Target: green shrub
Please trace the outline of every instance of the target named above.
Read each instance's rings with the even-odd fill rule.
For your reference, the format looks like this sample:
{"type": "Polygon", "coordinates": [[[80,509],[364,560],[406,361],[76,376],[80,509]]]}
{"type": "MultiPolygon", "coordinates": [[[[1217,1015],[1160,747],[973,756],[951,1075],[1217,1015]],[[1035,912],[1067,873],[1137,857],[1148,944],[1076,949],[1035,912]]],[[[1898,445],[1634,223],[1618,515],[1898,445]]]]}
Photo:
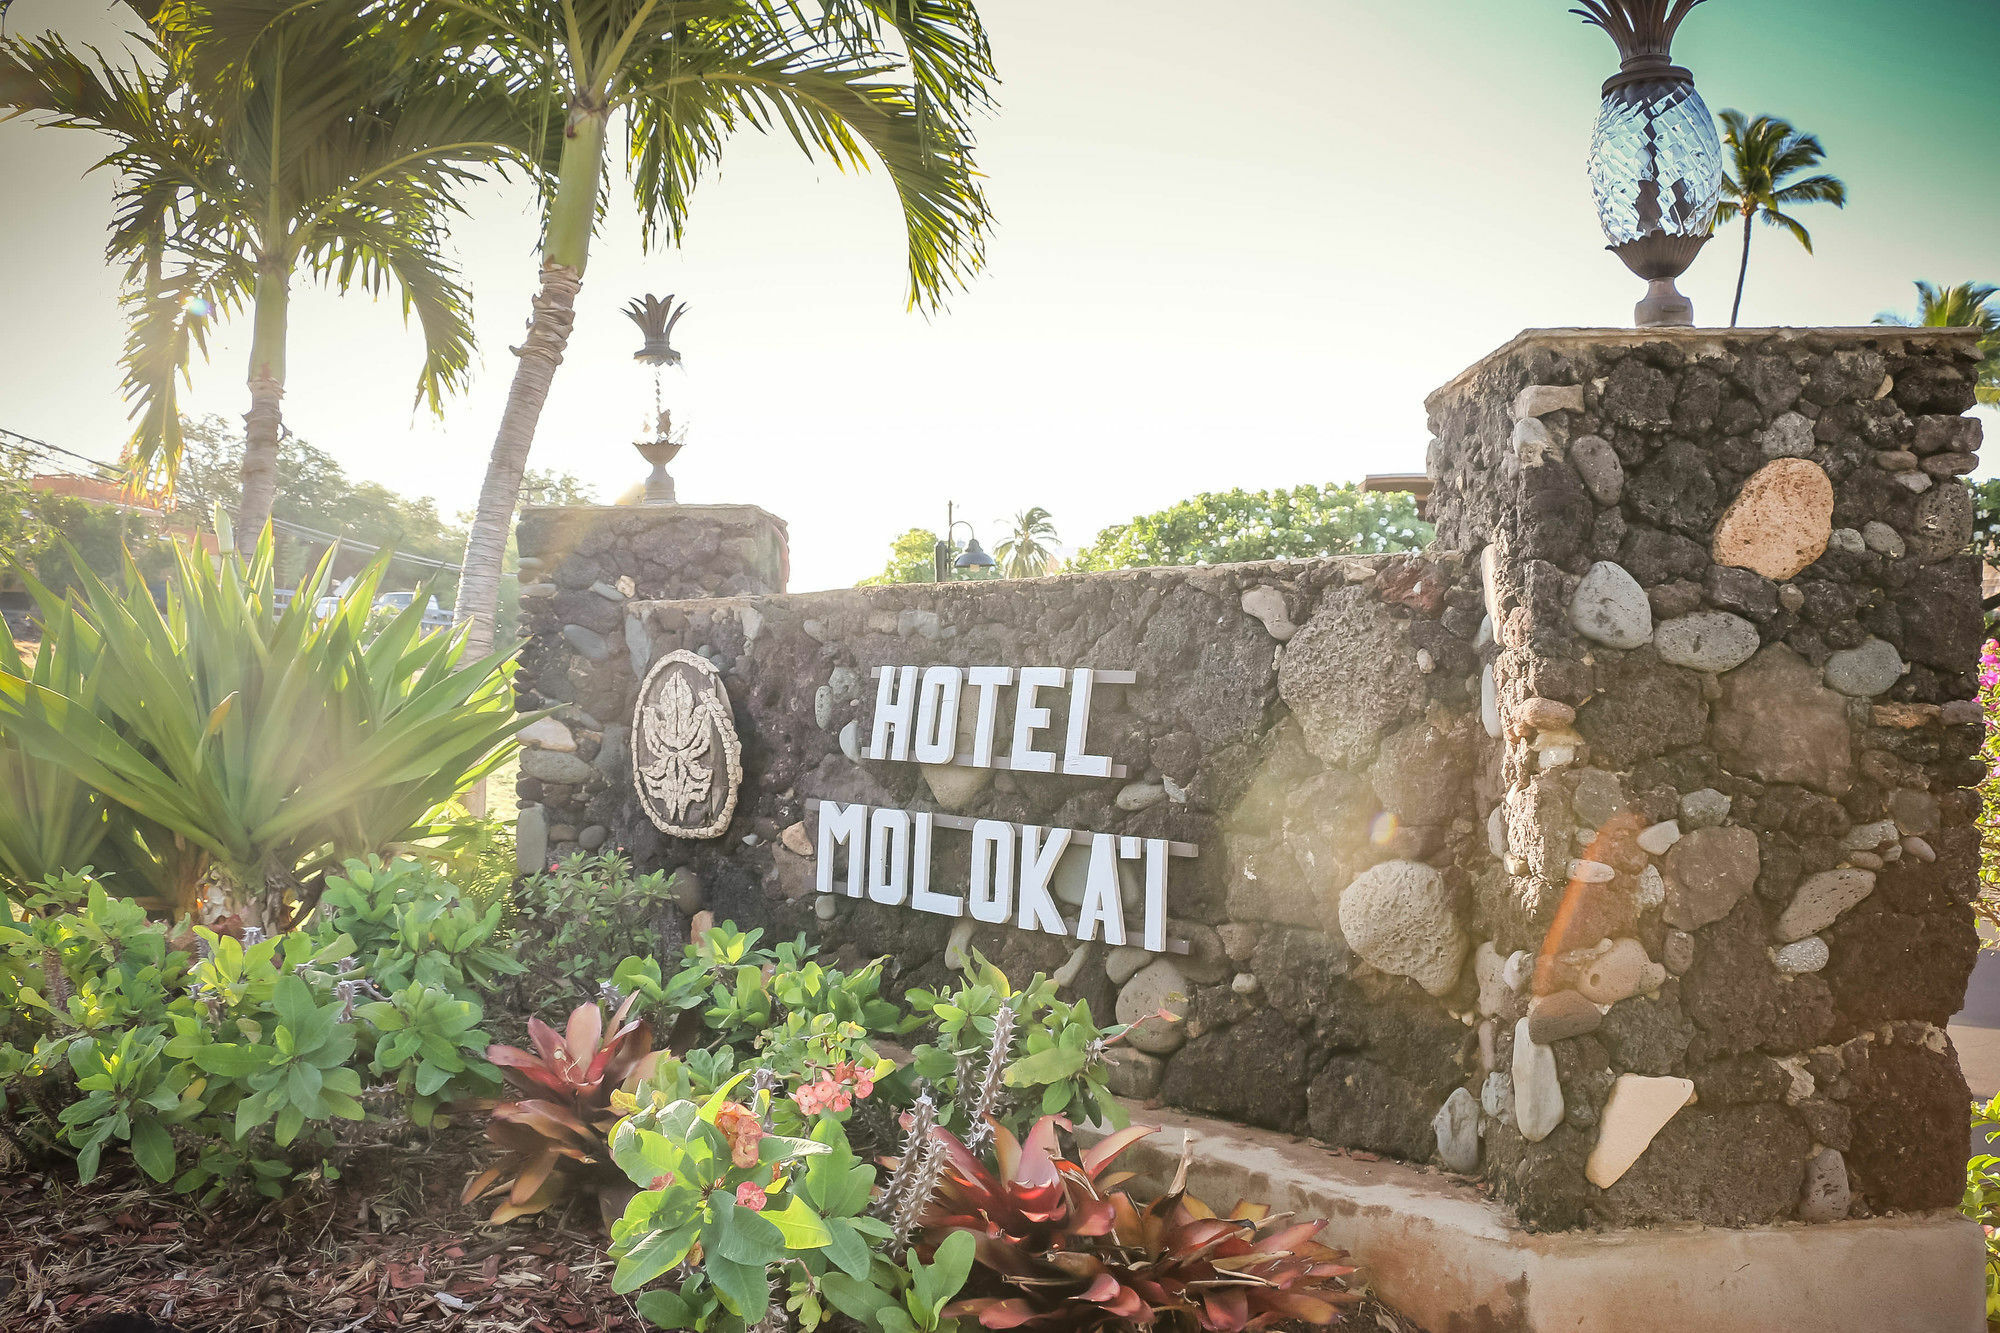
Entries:
{"type": "Polygon", "coordinates": [[[12,994],[0,1000],[0,1088],[28,1149],[70,1151],[85,1182],[97,1174],[104,1150],[123,1144],[146,1174],[181,1191],[252,1187],[275,1198],[300,1173],[338,1174],[337,1121],[363,1120],[366,1078],[421,1125],[435,1123],[444,1102],[495,1090],[477,988],[510,970],[511,961],[488,941],[498,912],[477,913],[417,862],[354,861],[330,882],[340,905],[312,927],[265,939],[251,929],[240,939],[202,927],[181,929],[150,920],[139,903],[111,896],[100,883],[72,878],[31,899],[25,919],[0,927],[0,970],[12,994]],[[370,941],[365,952],[341,923],[354,923],[370,941]]]}
{"type": "MultiPolygon", "coordinates": [[[[176,911],[191,910],[210,861],[245,918],[272,930],[291,925],[309,911],[326,872],[350,857],[388,849],[433,832],[433,811],[503,761],[510,736],[529,718],[514,715],[504,656],[464,663],[461,636],[421,630],[421,598],[374,635],[368,617],[386,557],[365,568],[323,621],[313,609],[330,576],[330,554],[281,614],[274,614],[273,547],[268,529],[248,560],[180,546],[161,602],[130,564],[119,589],[85,570],[75,603],[28,580],[51,638],[71,648],[26,672],[12,656],[0,661],[0,750],[28,757],[43,785],[59,774],[99,795],[112,825],[131,818],[138,836],[160,857],[169,845],[181,853],[167,887],[176,911]]],[[[81,871],[84,834],[42,832],[40,823],[73,818],[52,800],[0,806],[0,825],[28,825],[0,835],[0,845],[66,846],[62,864],[0,868],[20,885],[31,872],[81,871]]]]}
{"type": "Polygon", "coordinates": [[[919,1022],[926,1018],[934,1023],[938,1041],[917,1047],[910,1069],[938,1089],[946,1109],[943,1122],[969,1134],[974,1128],[959,1109],[972,1104],[974,1089],[962,1085],[994,1044],[1004,1005],[1009,1028],[1004,1047],[1020,1053],[1005,1064],[994,1112],[1003,1125],[1019,1135],[1037,1118],[1051,1114],[1101,1120],[1121,1128],[1128,1118],[1105,1084],[1106,1050],[1128,1029],[1123,1025],[1099,1029],[1086,1001],[1062,1001],[1057,983],[1038,972],[1022,990],[1014,991],[1000,969],[974,954],[970,984],[944,994],[915,988],[906,997],[919,1022]]]}
{"type": "MultiPolygon", "coordinates": [[[[1967,1166],[1967,1185],[1960,1210],[1983,1229],[1986,1247],[1986,1311],[1989,1321],[2000,1318],[2000,1158],[1987,1151],[1970,1156],[1967,1166]]],[[[1984,1146],[2000,1129],[2000,1095],[1984,1103],[1974,1102],[1971,1108],[1971,1126],[1975,1140],[1984,1146]]]]}
{"type": "Polygon", "coordinates": [[[520,958],[527,968],[526,1007],[532,1011],[553,1008],[566,1012],[579,1001],[596,997],[600,981],[610,977],[622,959],[632,953],[635,941],[657,937],[659,924],[673,910],[669,877],[661,872],[637,873],[622,852],[574,853],[520,883],[512,893],[512,925],[517,934],[520,958]]]}

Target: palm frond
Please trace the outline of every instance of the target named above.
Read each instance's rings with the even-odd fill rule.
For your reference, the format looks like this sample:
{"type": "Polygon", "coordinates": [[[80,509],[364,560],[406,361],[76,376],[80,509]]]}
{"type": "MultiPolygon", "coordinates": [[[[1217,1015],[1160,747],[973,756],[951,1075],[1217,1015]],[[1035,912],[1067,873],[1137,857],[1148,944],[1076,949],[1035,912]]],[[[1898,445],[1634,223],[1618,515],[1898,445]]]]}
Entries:
{"type": "Polygon", "coordinates": [[[1762,211],[1762,217],[1767,224],[1779,227],[1789,232],[1809,255],[1814,251],[1810,236],[1806,228],[1795,219],[1774,209],[1767,208],[1762,211]]]}
{"type": "Polygon", "coordinates": [[[911,85],[900,80],[898,59],[889,51],[833,58],[810,42],[810,32],[788,24],[738,25],[690,32],[688,42],[654,55],[630,110],[631,161],[649,244],[678,237],[694,181],[702,169],[716,161],[728,135],[739,127],[788,134],[803,152],[849,171],[880,163],[896,188],[904,215],[913,306],[935,307],[951,289],[962,287],[982,264],[990,211],[975,168],[970,137],[953,118],[921,107],[911,85]]]}
{"type": "Polygon", "coordinates": [[[1836,207],[1844,207],[1847,200],[1847,189],[1843,181],[1830,175],[1817,175],[1773,190],[1772,198],[1781,205],[1813,202],[1833,203],[1836,207]]]}

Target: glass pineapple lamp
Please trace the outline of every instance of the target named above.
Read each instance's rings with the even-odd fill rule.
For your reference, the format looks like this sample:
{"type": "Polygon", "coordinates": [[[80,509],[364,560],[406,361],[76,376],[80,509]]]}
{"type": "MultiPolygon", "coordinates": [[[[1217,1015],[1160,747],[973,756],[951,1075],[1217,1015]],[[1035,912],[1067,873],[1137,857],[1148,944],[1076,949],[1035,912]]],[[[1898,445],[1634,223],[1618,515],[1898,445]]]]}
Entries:
{"type": "Polygon", "coordinates": [[[1674,285],[1712,233],[1722,185],[1722,151],[1713,116],[1695,88],[1691,72],[1671,62],[1669,46],[1680,24],[1701,0],[1581,0],[1573,13],[1610,34],[1622,56],[1621,69],[1603,84],[1600,110],[1592,133],[1588,169],[1601,226],[1612,250],[1638,276],[1648,281],[1648,292],[1635,308],[1635,324],[1642,326],[1692,325],[1693,305],[1674,285]]]}

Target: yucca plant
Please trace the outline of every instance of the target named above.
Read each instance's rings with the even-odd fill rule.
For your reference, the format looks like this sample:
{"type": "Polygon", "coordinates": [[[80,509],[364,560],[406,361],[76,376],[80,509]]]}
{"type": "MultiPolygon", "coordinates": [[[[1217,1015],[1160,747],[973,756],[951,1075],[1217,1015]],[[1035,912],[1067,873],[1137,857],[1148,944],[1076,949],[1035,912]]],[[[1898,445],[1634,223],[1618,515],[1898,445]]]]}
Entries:
{"type": "Polygon", "coordinates": [[[628,996],[608,1020],[597,1002],[576,1006],[560,1034],[537,1017],[528,1022],[533,1051],[495,1043],[486,1056],[525,1097],[493,1107],[487,1136],[508,1155],[467,1183],[461,1201],[469,1203],[505,1183],[508,1191],[489,1219],[497,1224],[540,1212],[583,1190],[594,1193],[607,1223],[621,1214],[636,1190],[612,1160],[610,1136],[622,1114],[612,1107],[612,1093],[649,1075],[656,1061],[650,1026],[643,1020],[627,1020],[636,996],[628,996]]]}
{"type": "Polygon", "coordinates": [[[1112,1189],[1131,1175],[1110,1170],[1117,1156],[1154,1128],[1129,1127],[1078,1153],[1066,1136],[1068,1122],[1053,1116],[1040,1119],[1022,1140],[996,1129],[993,1171],[947,1130],[934,1131],[950,1159],[934,1203],[924,1220],[925,1249],[966,1231],[978,1238],[971,1296],[947,1308],[946,1315],[974,1317],[984,1328],[1066,1333],[1137,1325],[1193,1333],[1240,1333],[1278,1323],[1324,1325],[1339,1321],[1341,1306],[1357,1298],[1342,1282],[1351,1272],[1341,1253],[1316,1243],[1324,1221],[1293,1223],[1262,1205],[1240,1203],[1224,1218],[1185,1191],[1186,1155],[1168,1192],[1142,1210],[1124,1191],[1112,1189]]]}
{"type": "MultiPolygon", "coordinates": [[[[0,727],[0,870],[0,890],[17,903],[26,903],[46,880],[90,869],[121,893],[160,909],[172,906],[177,884],[198,880],[209,862],[207,853],[107,800],[62,764],[26,752],[0,727]]],[[[79,631],[75,615],[65,606],[61,614],[44,621],[42,639],[32,659],[24,658],[9,635],[0,632],[0,673],[65,693],[83,707],[95,710],[102,655],[97,637],[79,631]]]]}
{"type": "MultiPolygon", "coordinates": [[[[331,552],[282,613],[274,614],[273,544],[268,528],[247,561],[177,545],[173,570],[158,601],[129,560],[120,590],[86,570],[75,608],[25,575],[43,616],[73,648],[47,674],[0,670],[0,741],[44,765],[56,765],[118,810],[211,859],[229,907],[268,931],[290,927],[311,910],[326,872],[348,858],[388,849],[430,832],[430,813],[505,760],[511,735],[529,718],[512,713],[507,658],[492,656],[461,666],[462,638],[421,629],[422,595],[373,637],[364,632],[386,558],[367,566],[323,621],[312,610],[331,576],[331,552]]],[[[171,887],[177,910],[192,910],[201,883],[198,856],[181,855],[171,887]]]]}

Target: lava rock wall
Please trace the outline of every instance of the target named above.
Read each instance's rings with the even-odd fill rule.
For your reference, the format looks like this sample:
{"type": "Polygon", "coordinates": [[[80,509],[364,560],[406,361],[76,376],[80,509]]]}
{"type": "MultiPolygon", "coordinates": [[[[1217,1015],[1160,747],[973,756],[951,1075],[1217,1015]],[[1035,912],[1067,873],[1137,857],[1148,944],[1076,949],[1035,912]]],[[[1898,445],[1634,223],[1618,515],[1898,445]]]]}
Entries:
{"type": "Polygon", "coordinates": [[[1500,861],[1477,879],[1475,919],[1493,941],[1474,961],[1501,980],[1482,989],[1484,1173],[1529,1217],[1557,1225],[1690,1219],[1728,1225],[1951,1207],[1962,1190],[1966,1088],[1943,1026],[1960,1005],[1977,946],[1968,904],[1977,888],[1979,563],[1967,550],[1974,509],[1962,478],[1976,466],[1971,340],[1942,330],[1527,334],[1430,398],[1438,542],[1480,554],[1493,633],[1482,667],[1486,730],[1502,745],[1499,800],[1485,814],[1500,861]]]}
{"type": "MultiPolygon", "coordinates": [[[[1942,1027],[1961,1002],[1975,941],[1978,588],[1965,486],[1977,447],[1967,338],[1940,330],[1526,334],[1432,397],[1435,548],[1426,553],[782,595],[782,527],[758,510],[541,510],[524,519],[524,706],[558,710],[530,731],[521,784],[524,864],[579,847],[624,846],[644,868],[684,869],[682,906],[789,937],[803,932],[849,963],[887,954],[894,987],[944,985],[967,948],[1016,975],[1051,972],[1102,1017],[1137,1022],[1110,1075],[1118,1092],[1482,1177],[1538,1225],[1806,1221],[1952,1206],[1961,1187],[1966,1089],[1942,1027]],[[816,800],[1177,841],[1199,852],[1172,865],[1165,955],[817,893],[816,800]],[[1090,667],[1138,677],[1096,692],[1088,740],[1124,771],[1106,778],[866,760],[878,666],[1090,667]],[[719,669],[741,739],[742,786],[733,822],[719,839],[672,839],[650,825],[632,788],[628,722],[647,665],[681,649],[719,669]]],[[[938,830],[932,890],[966,892],[968,835],[938,830]]],[[[1088,856],[1072,850],[1058,867],[1052,895],[1074,922],[1088,856]]]]}

